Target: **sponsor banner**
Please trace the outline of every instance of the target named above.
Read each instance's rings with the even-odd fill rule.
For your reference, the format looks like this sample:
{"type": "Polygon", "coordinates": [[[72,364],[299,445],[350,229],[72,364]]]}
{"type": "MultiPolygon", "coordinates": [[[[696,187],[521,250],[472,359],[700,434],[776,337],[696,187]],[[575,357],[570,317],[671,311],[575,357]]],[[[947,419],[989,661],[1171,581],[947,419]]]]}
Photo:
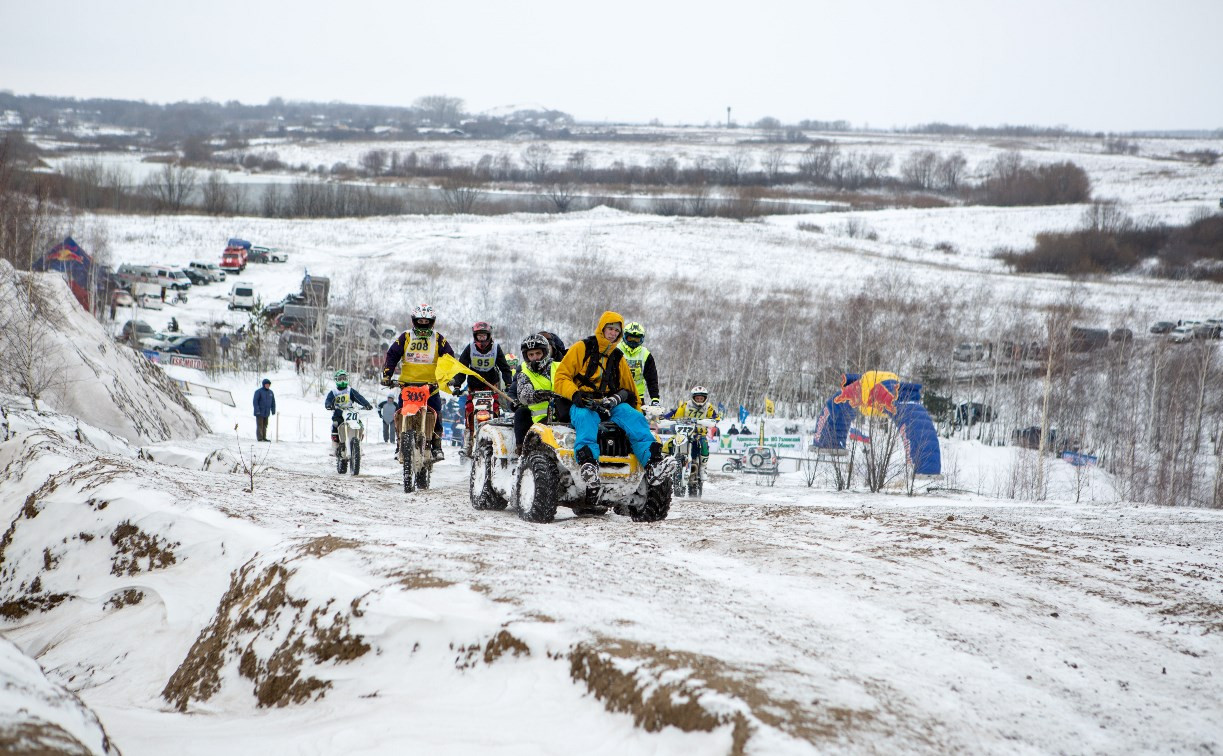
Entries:
{"type": "Polygon", "coordinates": [[[1097,464],[1098,460],[1097,456],[1070,451],[1064,451],[1061,456],[1063,460],[1075,466],[1093,466],[1097,464]]]}
{"type": "Polygon", "coordinates": [[[158,361],[162,364],[167,364],[201,370],[205,370],[207,366],[205,360],[199,357],[181,355],[179,354],[168,354],[162,353],[158,361]]]}
{"type": "Polygon", "coordinates": [[[766,433],[761,444],[759,434],[741,435],[732,435],[722,434],[718,439],[718,450],[725,452],[740,452],[745,451],[749,448],[761,445],[781,450],[803,450],[803,437],[797,434],[789,435],[771,435],[766,433]]]}

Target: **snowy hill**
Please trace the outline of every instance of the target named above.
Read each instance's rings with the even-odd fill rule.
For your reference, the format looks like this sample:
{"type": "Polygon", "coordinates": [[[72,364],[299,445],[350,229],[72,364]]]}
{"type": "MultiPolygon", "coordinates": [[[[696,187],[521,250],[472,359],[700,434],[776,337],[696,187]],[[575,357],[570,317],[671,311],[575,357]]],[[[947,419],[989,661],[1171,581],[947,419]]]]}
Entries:
{"type": "Polygon", "coordinates": [[[6,301],[7,326],[0,334],[0,348],[29,358],[27,370],[47,385],[43,400],[52,408],[135,443],[191,438],[210,431],[205,421],[165,374],[137,352],[116,345],[101,324],[80,307],[59,274],[19,274],[5,261],[0,261],[0,301],[6,301]],[[42,300],[39,313],[18,312],[16,308],[31,300],[42,300]],[[17,291],[31,286],[40,293],[31,298],[17,291]]]}

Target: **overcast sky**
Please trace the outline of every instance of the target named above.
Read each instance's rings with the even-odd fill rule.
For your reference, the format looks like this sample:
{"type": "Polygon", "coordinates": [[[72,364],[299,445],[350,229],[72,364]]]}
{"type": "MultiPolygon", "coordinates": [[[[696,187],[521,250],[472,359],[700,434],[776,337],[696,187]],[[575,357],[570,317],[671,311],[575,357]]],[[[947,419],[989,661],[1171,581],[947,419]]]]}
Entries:
{"type": "Polygon", "coordinates": [[[1223,128],[1223,0],[797,0],[793,2],[700,0],[618,0],[609,3],[495,0],[238,1],[178,2],[170,0],[0,0],[0,88],[23,94],[140,99],[155,102],[206,99],[260,104],[271,98],[406,106],[425,94],[460,96],[472,112],[514,104],[540,105],[569,112],[580,119],[702,124],[724,122],[728,105],[739,124],[771,115],[784,121],[845,119],[855,126],[903,126],[935,121],[975,125],[1026,124],[1096,130],[1223,128]]]}

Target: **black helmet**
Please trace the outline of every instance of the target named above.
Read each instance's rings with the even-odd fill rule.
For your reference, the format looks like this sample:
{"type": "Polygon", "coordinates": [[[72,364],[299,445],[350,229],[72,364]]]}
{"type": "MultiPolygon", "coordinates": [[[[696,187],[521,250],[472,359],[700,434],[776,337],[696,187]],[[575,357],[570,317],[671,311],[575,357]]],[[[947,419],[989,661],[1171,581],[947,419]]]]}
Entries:
{"type": "Polygon", "coordinates": [[[520,345],[521,355],[527,366],[532,372],[542,375],[547,372],[552,362],[551,349],[551,344],[546,338],[539,334],[532,334],[523,339],[520,345]],[[543,357],[538,360],[527,360],[527,352],[532,349],[543,351],[543,357]]]}

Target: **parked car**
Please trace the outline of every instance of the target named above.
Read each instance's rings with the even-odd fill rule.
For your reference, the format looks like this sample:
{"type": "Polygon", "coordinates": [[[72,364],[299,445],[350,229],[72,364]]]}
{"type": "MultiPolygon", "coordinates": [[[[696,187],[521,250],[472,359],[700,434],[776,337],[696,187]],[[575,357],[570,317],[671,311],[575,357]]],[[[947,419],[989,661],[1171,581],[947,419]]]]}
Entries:
{"type": "Polygon", "coordinates": [[[281,334],[278,345],[278,352],[280,356],[286,359],[293,359],[297,347],[301,347],[305,359],[310,360],[313,350],[313,340],[305,334],[289,331],[281,334]]]}
{"type": "Polygon", "coordinates": [[[994,421],[994,412],[991,406],[978,402],[965,402],[958,405],[955,412],[954,425],[959,426],[990,422],[994,421]]]}
{"type": "Polygon", "coordinates": [[[1195,338],[1210,339],[1218,339],[1223,331],[1223,326],[1212,322],[1208,320],[1193,326],[1194,334],[1195,338]]]}
{"type": "Polygon", "coordinates": [[[232,286],[230,297],[230,301],[227,308],[231,310],[236,310],[240,309],[249,311],[256,305],[256,299],[253,287],[249,284],[237,283],[232,286]]]}
{"type": "Polygon", "coordinates": [[[171,339],[159,348],[161,352],[189,356],[202,357],[208,354],[213,354],[210,340],[206,337],[192,336],[178,336],[171,339]]]}
{"type": "Polygon", "coordinates": [[[985,344],[977,342],[973,343],[960,343],[953,351],[952,357],[954,361],[963,362],[970,362],[979,361],[985,359],[987,352],[985,344]]]}
{"type": "Polygon", "coordinates": [[[112,294],[112,304],[117,307],[122,307],[134,305],[134,299],[131,293],[124,289],[115,289],[112,294]]]}
{"type": "Polygon", "coordinates": [[[138,340],[152,337],[155,333],[154,329],[145,322],[140,320],[134,321],[129,320],[125,322],[121,329],[120,340],[125,341],[138,340]]]}
{"type": "Polygon", "coordinates": [[[189,273],[193,271],[202,276],[211,282],[224,282],[226,279],[226,273],[215,263],[200,261],[191,261],[186,269],[189,273]]]}
{"type": "Polygon", "coordinates": [[[1128,342],[1132,341],[1134,336],[1133,331],[1127,328],[1115,328],[1110,335],[1110,339],[1115,342],[1128,342]]]}
{"type": "Polygon", "coordinates": [[[1070,332],[1070,352],[1087,352],[1107,346],[1110,338],[1109,330],[1104,329],[1073,326],[1070,332]]]}
{"type": "Polygon", "coordinates": [[[315,327],[315,321],[310,318],[299,315],[291,314],[283,312],[272,320],[272,329],[278,332],[292,331],[304,334],[309,332],[315,327]]]}
{"type": "Polygon", "coordinates": [[[184,269],[184,271],[191,282],[194,286],[201,286],[210,283],[211,281],[206,275],[192,268],[189,267],[184,269]]]}
{"type": "Polygon", "coordinates": [[[1169,333],[1169,339],[1175,343],[1183,343],[1191,340],[1195,338],[1195,327],[1191,325],[1183,325],[1177,327],[1169,333]]]}
{"type": "Polygon", "coordinates": [[[286,305],[305,305],[305,297],[299,294],[292,293],[285,296],[282,300],[265,305],[264,310],[264,317],[271,320],[284,311],[286,305]]]}
{"type": "Polygon", "coordinates": [[[1176,323],[1169,321],[1157,321],[1150,327],[1149,332],[1153,334],[1165,334],[1169,333],[1177,327],[1176,323]]]}

